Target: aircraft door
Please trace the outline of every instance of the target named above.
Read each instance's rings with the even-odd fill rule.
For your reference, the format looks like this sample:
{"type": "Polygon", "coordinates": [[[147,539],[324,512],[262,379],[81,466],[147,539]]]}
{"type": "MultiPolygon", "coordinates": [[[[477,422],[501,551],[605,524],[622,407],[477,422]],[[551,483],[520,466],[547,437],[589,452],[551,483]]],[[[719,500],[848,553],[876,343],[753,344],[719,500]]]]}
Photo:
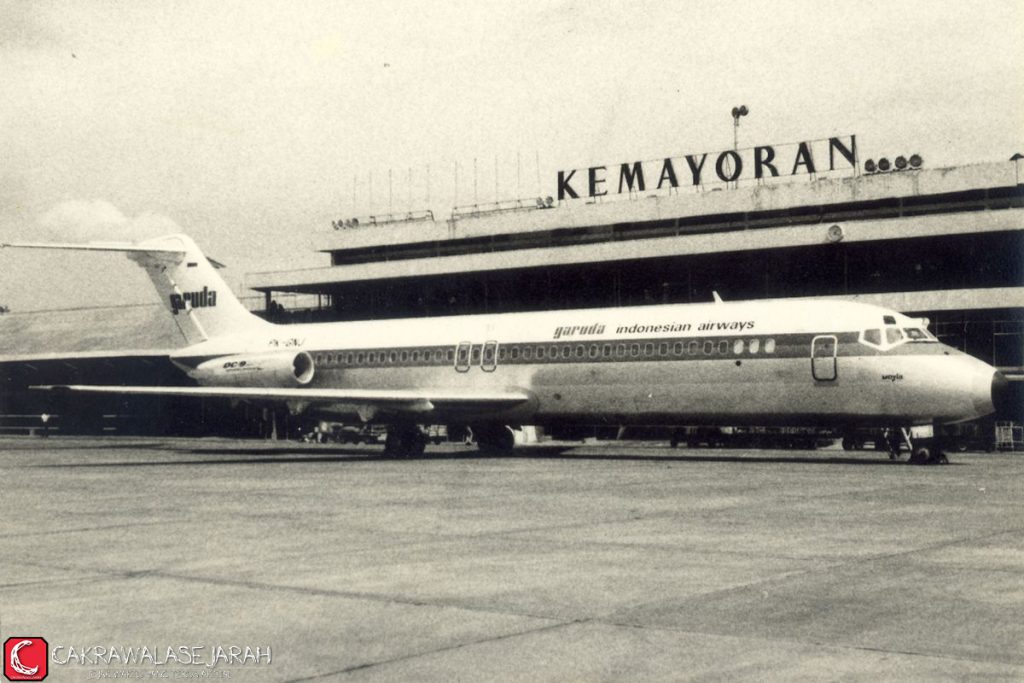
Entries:
{"type": "Polygon", "coordinates": [[[495,371],[497,363],[497,349],[498,341],[488,341],[484,344],[481,362],[481,369],[485,372],[491,372],[495,371]]]}
{"type": "Polygon", "coordinates": [[[837,337],[833,335],[816,336],[812,341],[811,357],[812,363],[812,377],[818,381],[834,381],[837,377],[837,337]]]}
{"type": "Polygon", "coordinates": [[[464,340],[457,345],[455,356],[455,370],[458,372],[468,372],[470,367],[470,351],[473,343],[464,340]]]}

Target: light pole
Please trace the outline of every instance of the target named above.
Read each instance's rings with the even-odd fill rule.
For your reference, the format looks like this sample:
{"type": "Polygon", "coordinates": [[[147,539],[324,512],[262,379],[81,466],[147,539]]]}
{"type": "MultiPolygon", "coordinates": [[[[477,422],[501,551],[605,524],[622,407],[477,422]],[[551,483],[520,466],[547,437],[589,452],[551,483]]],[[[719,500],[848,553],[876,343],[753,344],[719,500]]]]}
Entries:
{"type": "Polygon", "coordinates": [[[749,112],[748,108],[744,105],[732,108],[732,115],[734,123],[734,151],[738,151],[738,134],[739,120],[742,116],[746,116],[749,112]]]}

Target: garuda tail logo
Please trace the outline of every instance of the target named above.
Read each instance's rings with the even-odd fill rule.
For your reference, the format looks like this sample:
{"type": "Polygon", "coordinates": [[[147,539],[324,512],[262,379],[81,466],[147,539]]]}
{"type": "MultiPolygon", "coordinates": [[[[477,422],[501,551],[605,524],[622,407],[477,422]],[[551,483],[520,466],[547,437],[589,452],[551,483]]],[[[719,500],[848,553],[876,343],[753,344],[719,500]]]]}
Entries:
{"type": "Polygon", "coordinates": [[[169,296],[171,310],[174,315],[177,315],[179,311],[198,308],[213,307],[217,306],[217,292],[204,286],[203,290],[192,292],[174,293],[169,296]]]}

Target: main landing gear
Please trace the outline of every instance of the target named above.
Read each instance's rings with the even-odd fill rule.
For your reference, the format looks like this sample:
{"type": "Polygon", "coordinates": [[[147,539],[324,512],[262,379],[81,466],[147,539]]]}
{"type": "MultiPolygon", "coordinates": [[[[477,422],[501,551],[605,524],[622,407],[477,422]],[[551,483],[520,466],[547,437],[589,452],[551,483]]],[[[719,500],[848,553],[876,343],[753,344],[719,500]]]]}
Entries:
{"type": "Polygon", "coordinates": [[[417,457],[423,454],[427,443],[427,436],[418,425],[391,425],[388,429],[385,443],[384,454],[399,457],[417,457]]]}
{"type": "Polygon", "coordinates": [[[489,424],[485,425],[475,425],[471,427],[474,436],[480,450],[489,453],[506,453],[514,449],[515,439],[514,432],[511,427],[499,424],[489,424]]]}

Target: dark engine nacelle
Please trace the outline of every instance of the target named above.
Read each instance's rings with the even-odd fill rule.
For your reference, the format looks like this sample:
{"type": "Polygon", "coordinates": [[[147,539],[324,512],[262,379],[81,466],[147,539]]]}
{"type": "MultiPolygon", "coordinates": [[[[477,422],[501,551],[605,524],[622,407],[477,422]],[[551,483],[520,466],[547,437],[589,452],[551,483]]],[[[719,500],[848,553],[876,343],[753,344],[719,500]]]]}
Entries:
{"type": "Polygon", "coordinates": [[[308,385],[313,379],[315,372],[314,361],[308,352],[284,353],[247,354],[223,357],[203,362],[190,372],[190,376],[203,385],[223,386],[276,387],[294,387],[308,385]]]}

